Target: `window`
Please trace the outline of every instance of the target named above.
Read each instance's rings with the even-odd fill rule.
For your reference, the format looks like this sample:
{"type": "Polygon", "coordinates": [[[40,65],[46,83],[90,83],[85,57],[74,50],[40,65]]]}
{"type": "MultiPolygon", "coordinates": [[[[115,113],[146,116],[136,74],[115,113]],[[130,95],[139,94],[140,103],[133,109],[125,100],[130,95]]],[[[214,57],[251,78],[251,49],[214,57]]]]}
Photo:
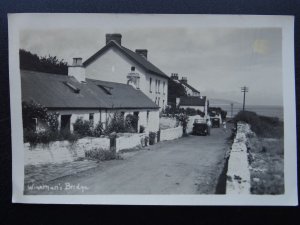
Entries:
{"type": "Polygon", "coordinates": [[[94,113],[89,113],[89,120],[92,125],[94,124],[94,113]]]}
{"type": "Polygon", "coordinates": [[[158,93],[160,93],[160,80],[158,80],[158,93]]]}
{"type": "Polygon", "coordinates": [[[106,86],[98,84],[97,86],[105,92],[106,94],[111,95],[111,90],[114,88],[106,86]]]}
{"type": "Polygon", "coordinates": [[[165,80],[163,83],[163,94],[165,94],[165,80]]]}
{"type": "Polygon", "coordinates": [[[155,93],[157,93],[157,84],[158,84],[157,80],[155,80],[155,93]]]}
{"type": "Polygon", "coordinates": [[[152,78],[150,78],[150,81],[149,86],[150,84],[149,89],[150,93],[152,93],[152,78]]]}
{"type": "Polygon", "coordinates": [[[155,104],[157,104],[157,96],[155,99],[155,104]]]}
{"type": "Polygon", "coordinates": [[[71,84],[71,83],[64,81],[63,83],[68,87],[75,93],[80,93],[80,89],[71,84]]]}
{"type": "Polygon", "coordinates": [[[162,106],[164,110],[165,108],[165,100],[163,100],[163,105],[162,106]]]}
{"type": "Polygon", "coordinates": [[[158,107],[160,104],[160,98],[158,96],[158,107]]]}

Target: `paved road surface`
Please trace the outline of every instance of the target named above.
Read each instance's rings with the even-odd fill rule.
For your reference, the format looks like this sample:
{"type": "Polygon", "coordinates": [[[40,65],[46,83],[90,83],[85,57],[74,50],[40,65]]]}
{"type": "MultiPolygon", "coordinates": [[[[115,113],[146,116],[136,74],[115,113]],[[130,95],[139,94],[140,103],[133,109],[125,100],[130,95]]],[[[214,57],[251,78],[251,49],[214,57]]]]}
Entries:
{"type": "Polygon", "coordinates": [[[47,183],[45,187],[50,187],[55,190],[48,191],[44,188],[44,191],[32,191],[28,193],[35,194],[214,194],[218,179],[224,165],[224,156],[228,146],[226,138],[231,134],[228,130],[226,134],[221,128],[211,129],[211,136],[190,136],[175,140],[166,142],[162,142],[143,150],[123,154],[124,159],[101,162],[98,167],[78,174],[65,177],[47,183]]]}

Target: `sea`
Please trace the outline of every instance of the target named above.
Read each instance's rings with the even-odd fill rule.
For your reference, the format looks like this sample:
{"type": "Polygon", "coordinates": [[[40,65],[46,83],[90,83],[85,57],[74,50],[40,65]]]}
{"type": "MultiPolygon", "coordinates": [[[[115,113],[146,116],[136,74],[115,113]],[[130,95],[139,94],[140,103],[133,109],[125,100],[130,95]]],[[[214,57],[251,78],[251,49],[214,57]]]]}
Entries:
{"type": "MultiPolygon", "coordinates": [[[[283,108],[282,106],[272,106],[252,105],[246,105],[245,108],[246,111],[251,111],[263,116],[275,117],[279,118],[279,120],[283,121],[284,117],[283,108]]],[[[227,111],[227,117],[231,118],[232,116],[234,117],[238,112],[242,110],[242,105],[233,105],[233,110],[231,110],[231,105],[229,104],[223,104],[221,105],[211,105],[209,106],[216,107],[221,107],[223,110],[227,111]]]]}

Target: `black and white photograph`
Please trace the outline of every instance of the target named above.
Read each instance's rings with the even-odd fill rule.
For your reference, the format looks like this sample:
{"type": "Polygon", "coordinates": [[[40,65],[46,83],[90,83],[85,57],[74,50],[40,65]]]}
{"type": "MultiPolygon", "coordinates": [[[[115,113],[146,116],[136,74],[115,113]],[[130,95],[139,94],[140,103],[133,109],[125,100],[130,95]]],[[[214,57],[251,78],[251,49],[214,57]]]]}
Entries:
{"type": "Polygon", "coordinates": [[[287,16],[164,15],[126,14],[46,14],[12,14],[8,15],[9,27],[9,48],[13,170],[13,201],[29,203],[136,204],[189,205],[297,205],[296,118],[295,111],[293,17],[287,16]]]}

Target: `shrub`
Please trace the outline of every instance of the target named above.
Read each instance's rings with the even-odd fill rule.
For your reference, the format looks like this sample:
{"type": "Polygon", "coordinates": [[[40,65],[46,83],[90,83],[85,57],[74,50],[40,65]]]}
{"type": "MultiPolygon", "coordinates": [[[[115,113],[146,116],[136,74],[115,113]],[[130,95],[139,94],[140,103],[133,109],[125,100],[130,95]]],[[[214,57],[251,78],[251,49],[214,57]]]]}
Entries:
{"type": "Polygon", "coordinates": [[[144,133],[145,131],[145,127],[142,125],[140,125],[140,133],[144,133]]]}
{"type": "Polygon", "coordinates": [[[251,125],[251,130],[257,134],[258,136],[265,137],[282,137],[283,135],[283,122],[280,122],[278,118],[262,116],[257,115],[255,112],[247,111],[240,111],[234,118],[234,122],[237,123],[238,121],[242,121],[247,123],[251,125]]]}
{"type": "Polygon", "coordinates": [[[187,115],[192,116],[193,116],[197,115],[197,111],[193,108],[187,108],[185,111],[187,115]]]}
{"type": "Polygon", "coordinates": [[[122,115],[121,114],[116,112],[116,113],[113,114],[113,117],[107,126],[104,132],[105,134],[109,134],[113,132],[120,133],[124,132],[125,130],[124,120],[122,115]]]}
{"type": "Polygon", "coordinates": [[[133,114],[129,114],[126,116],[125,125],[125,132],[132,133],[138,132],[136,130],[136,129],[138,122],[138,118],[139,120],[138,116],[132,115],[133,114]]]}
{"type": "Polygon", "coordinates": [[[35,146],[38,144],[49,144],[50,142],[57,141],[61,141],[66,140],[73,144],[74,143],[78,140],[79,136],[75,133],[65,132],[61,132],[48,130],[39,132],[31,131],[33,130],[24,129],[24,140],[25,144],[28,141],[31,146],[35,146]]]}
{"type": "Polygon", "coordinates": [[[66,140],[73,144],[74,143],[81,137],[76,133],[72,133],[68,131],[61,131],[59,134],[59,139],[62,140],[66,140]]]}
{"type": "Polygon", "coordinates": [[[76,132],[79,136],[83,137],[88,136],[92,136],[93,130],[93,129],[92,125],[90,121],[84,120],[82,118],[78,118],[73,125],[74,132],[76,132]]]}
{"type": "Polygon", "coordinates": [[[189,119],[187,115],[183,113],[182,113],[178,115],[177,114],[176,118],[179,122],[180,124],[183,128],[183,134],[186,134],[186,130],[189,119]]]}
{"type": "Polygon", "coordinates": [[[102,161],[109,160],[117,159],[119,158],[118,154],[115,153],[115,151],[111,151],[105,150],[99,148],[95,148],[85,152],[85,157],[91,159],[102,161]]]}
{"type": "Polygon", "coordinates": [[[56,113],[48,112],[47,108],[46,108],[40,104],[39,104],[35,102],[32,101],[28,102],[22,102],[22,108],[23,128],[26,129],[35,131],[35,123],[33,119],[35,118],[42,121],[47,125],[46,129],[50,129],[52,131],[57,131],[58,129],[58,115],[60,114],[56,113]]]}
{"type": "Polygon", "coordinates": [[[93,131],[93,136],[96,137],[100,137],[104,132],[103,126],[101,122],[99,121],[97,125],[95,127],[93,131]]]}

